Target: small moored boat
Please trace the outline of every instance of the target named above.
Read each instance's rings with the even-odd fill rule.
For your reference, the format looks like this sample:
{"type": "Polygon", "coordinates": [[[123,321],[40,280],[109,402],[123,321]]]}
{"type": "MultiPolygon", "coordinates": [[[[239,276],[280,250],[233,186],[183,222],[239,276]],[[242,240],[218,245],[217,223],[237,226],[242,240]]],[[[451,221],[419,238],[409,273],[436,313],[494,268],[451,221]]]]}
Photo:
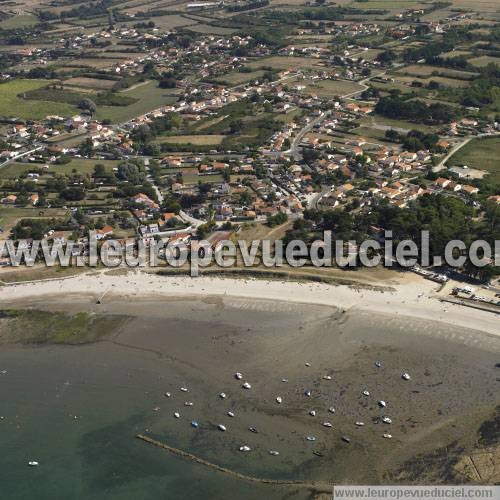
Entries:
{"type": "Polygon", "coordinates": [[[218,424],[217,428],[221,431],[224,432],[226,431],[226,427],[222,424],[218,424]]]}
{"type": "Polygon", "coordinates": [[[39,462],[37,461],[29,461],[28,464],[29,466],[34,467],[38,466],[39,464],[39,462]]]}

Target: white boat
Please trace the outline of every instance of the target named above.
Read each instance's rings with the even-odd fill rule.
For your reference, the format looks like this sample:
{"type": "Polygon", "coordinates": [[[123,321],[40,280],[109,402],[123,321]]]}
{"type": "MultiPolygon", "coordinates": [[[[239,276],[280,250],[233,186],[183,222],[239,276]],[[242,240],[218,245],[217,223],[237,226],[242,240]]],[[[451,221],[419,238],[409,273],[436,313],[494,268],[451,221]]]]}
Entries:
{"type": "Polygon", "coordinates": [[[387,439],[391,439],[392,437],[392,435],[387,433],[385,433],[384,432],[383,437],[387,439]]]}
{"type": "Polygon", "coordinates": [[[306,367],[310,367],[312,365],[308,362],[306,362],[305,365],[306,367]]]}
{"type": "Polygon", "coordinates": [[[188,392],[188,389],[186,387],[182,387],[181,386],[180,391],[184,392],[188,392]]]}
{"type": "Polygon", "coordinates": [[[198,428],[199,426],[198,422],[193,420],[191,423],[191,426],[194,428],[198,428]]]}
{"type": "Polygon", "coordinates": [[[217,426],[220,431],[224,432],[226,431],[226,427],[222,424],[218,424],[218,426],[217,426]]]}
{"type": "Polygon", "coordinates": [[[378,400],[378,404],[381,408],[385,408],[387,404],[384,400],[380,400],[379,402],[378,400]]]}
{"type": "Polygon", "coordinates": [[[383,417],[382,418],[382,422],[387,423],[385,424],[390,424],[392,423],[392,419],[386,416],[385,416],[383,417]]]}
{"type": "Polygon", "coordinates": [[[327,380],[332,380],[332,377],[330,375],[326,375],[322,377],[324,378],[322,379],[327,380]]]}
{"type": "Polygon", "coordinates": [[[406,372],[405,372],[401,375],[402,379],[403,379],[407,381],[411,379],[410,375],[406,372]]]}
{"type": "Polygon", "coordinates": [[[380,361],[376,361],[375,364],[376,367],[379,368],[382,366],[380,361]]]}
{"type": "Polygon", "coordinates": [[[178,419],[179,417],[180,419],[180,413],[178,412],[174,412],[174,417],[178,419]]]}
{"type": "Polygon", "coordinates": [[[311,410],[310,412],[309,410],[309,415],[314,417],[315,415],[316,417],[316,412],[315,410],[311,410]]]}
{"type": "Polygon", "coordinates": [[[242,387],[245,389],[251,389],[251,384],[250,384],[247,382],[246,382],[242,384],[242,387]]]}
{"type": "Polygon", "coordinates": [[[187,406],[193,406],[193,402],[185,402],[184,405],[187,406]]]}
{"type": "Polygon", "coordinates": [[[227,416],[232,417],[236,416],[235,415],[232,411],[228,411],[227,414],[227,416]]]}
{"type": "Polygon", "coordinates": [[[38,466],[39,464],[39,462],[37,461],[29,461],[28,464],[29,466],[34,467],[38,466]]]}
{"type": "Polygon", "coordinates": [[[323,424],[321,424],[325,427],[326,427],[330,428],[333,427],[331,423],[329,422],[323,422],[323,424]]]}
{"type": "Polygon", "coordinates": [[[365,396],[368,396],[366,397],[370,396],[370,392],[368,390],[364,390],[362,394],[365,396]]]}
{"type": "Polygon", "coordinates": [[[328,411],[333,414],[334,412],[335,414],[335,408],[333,407],[329,407],[328,411]]]}
{"type": "Polygon", "coordinates": [[[306,436],[306,440],[309,441],[316,441],[316,437],[314,436],[306,436]]]}
{"type": "Polygon", "coordinates": [[[239,447],[239,451],[243,452],[247,452],[251,451],[251,448],[249,446],[245,445],[239,447]]]}
{"type": "Polygon", "coordinates": [[[345,436],[343,436],[342,439],[344,442],[349,443],[351,442],[351,439],[349,437],[345,436]]]}
{"type": "Polygon", "coordinates": [[[235,374],[235,378],[239,380],[241,380],[243,376],[242,375],[240,372],[236,372],[235,374]]]}
{"type": "Polygon", "coordinates": [[[165,397],[170,398],[171,397],[171,393],[170,392],[166,392],[165,395],[165,397]]]}
{"type": "Polygon", "coordinates": [[[276,397],[276,402],[279,404],[283,403],[282,402],[282,398],[283,397],[280,396],[276,397]]]}
{"type": "Polygon", "coordinates": [[[223,392],[222,391],[219,395],[219,396],[221,399],[225,399],[226,398],[226,394],[223,392]]]}
{"type": "Polygon", "coordinates": [[[273,456],[278,456],[279,454],[279,452],[275,450],[271,450],[270,449],[269,454],[273,456]]]}
{"type": "Polygon", "coordinates": [[[356,426],[361,427],[365,425],[364,422],[360,421],[356,421],[355,424],[356,426]]]}
{"type": "Polygon", "coordinates": [[[310,390],[306,390],[304,393],[307,397],[311,397],[311,392],[310,390]]]}
{"type": "Polygon", "coordinates": [[[288,379],[284,378],[282,380],[283,383],[288,383],[288,379]]]}

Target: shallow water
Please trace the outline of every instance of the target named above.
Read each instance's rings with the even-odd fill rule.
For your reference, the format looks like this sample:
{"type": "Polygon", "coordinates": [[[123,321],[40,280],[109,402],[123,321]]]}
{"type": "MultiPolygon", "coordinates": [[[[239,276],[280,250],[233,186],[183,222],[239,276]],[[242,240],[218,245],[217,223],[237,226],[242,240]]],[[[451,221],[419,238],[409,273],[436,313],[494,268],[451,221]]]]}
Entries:
{"type": "MultiPolygon", "coordinates": [[[[384,467],[389,468],[419,452],[461,437],[461,427],[475,421],[477,408],[486,411],[500,402],[495,364],[500,350],[499,339],[449,328],[359,313],[341,318],[332,308],[276,306],[274,310],[252,303],[230,299],[229,304],[199,302],[132,304],[107,304],[103,311],[135,315],[112,340],[84,346],[1,346],[0,351],[0,388],[0,498],[8,500],[48,500],[251,499],[307,498],[308,491],[245,482],[186,461],[134,438],[137,433],[148,433],[169,444],[191,452],[217,464],[257,477],[377,482],[384,467]],[[375,420],[379,412],[375,397],[389,399],[395,437],[390,444],[380,437],[385,428],[375,420]],[[243,391],[233,375],[239,369],[251,378],[252,391],[243,391]],[[401,381],[401,369],[409,369],[413,376],[410,384],[401,381]],[[236,450],[245,443],[252,444],[253,453],[243,454],[236,450]],[[374,396],[368,401],[359,393],[367,385],[374,396]],[[321,422],[331,417],[335,430],[323,429],[321,422]],[[319,436],[315,444],[304,442],[307,432],[319,436]],[[342,444],[340,437],[347,433],[354,439],[351,445],[342,444]],[[355,429],[352,422],[362,419],[368,424],[362,429],[355,429]],[[228,426],[228,433],[219,433],[215,428],[219,422],[228,426]],[[256,425],[262,432],[256,435],[247,432],[248,425],[256,425]],[[307,415],[310,407],[318,410],[317,422],[307,415]],[[329,416],[326,409],[333,404],[337,407],[336,417],[329,416]],[[268,449],[280,449],[281,457],[269,457],[268,449]],[[276,394],[282,394],[285,402],[278,407],[274,401],[276,394]],[[313,398],[304,398],[303,387],[312,388],[313,398]],[[236,410],[237,418],[229,419],[225,414],[228,409],[236,410]],[[374,359],[383,359],[383,369],[374,368],[374,359]],[[191,418],[200,421],[200,429],[191,429],[191,418]],[[29,459],[41,462],[38,468],[27,467],[29,459]],[[223,389],[229,398],[222,402],[217,395],[223,389]],[[312,455],[315,448],[324,454],[323,460],[312,455]],[[331,382],[321,378],[326,372],[334,374],[331,382]],[[189,386],[189,394],[178,391],[183,384],[189,386]],[[179,420],[172,418],[174,410],[182,413],[179,420]],[[184,407],[184,401],[194,401],[194,407],[184,407]],[[431,429],[433,423],[441,423],[436,432],[431,429]],[[290,379],[287,385],[280,381],[284,375],[290,379]],[[164,398],[165,391],[172,391],[172,398],[164,398]]],[[[95,307],[89,303],[68,305],[71,311],[95,307]]]]}

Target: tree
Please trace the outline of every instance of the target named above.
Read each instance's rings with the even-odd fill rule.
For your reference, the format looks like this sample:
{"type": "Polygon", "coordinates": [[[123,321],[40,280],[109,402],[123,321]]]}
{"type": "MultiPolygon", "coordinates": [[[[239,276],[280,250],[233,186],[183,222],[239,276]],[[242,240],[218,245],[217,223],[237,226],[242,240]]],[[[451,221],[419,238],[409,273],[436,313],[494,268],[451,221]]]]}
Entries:
{"type": "Polygon", "coordinates": [[[129,182],[134,185],[140,184],[144,181],[146,177],[144,172],[141,172],[137,165],[130,163],[125,162],[119,165],[118,169],[117,174],[118,179],[129,182]]]}
{"type": "Polygon", "coordinates": [[[279,225],[283,224],[288,221],[288,216],[284,213],[279,213],[268,217],[267,222],[267,224],[271,227],[279,226],[279,225]]]}
{"type": "Polygon", "coordinates": [[[96,164],[94,167],[94,171],[93,176],[96,177],[104,177],[106,176],[105,167],[103,164],[96,164]]]}
{"type": "Polygon", "coordinates": [[[96,104],[90,99],[86,98],[84,99],[83,99],[79,102],[78,107],[83,110],[88,111],[90,115],[92,115],[96,112],[97,108],[96,104]]]}

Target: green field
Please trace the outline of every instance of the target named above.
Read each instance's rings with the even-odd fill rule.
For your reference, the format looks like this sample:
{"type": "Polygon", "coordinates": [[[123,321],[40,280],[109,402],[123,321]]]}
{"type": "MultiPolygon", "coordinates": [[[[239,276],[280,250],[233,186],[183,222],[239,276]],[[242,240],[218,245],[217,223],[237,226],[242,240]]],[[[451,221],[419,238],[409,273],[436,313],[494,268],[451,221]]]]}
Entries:
{"type": "Polygon", "coordinates": [[[48,80],[14,80],[0,84],[0,116],[5,117],[25,119],[42,119],[49,115],[60,115],[66,117],[76,114],[78,112],[77,108],[68,104],[46,101],[26,100],[17,96],[20,94],[44,87],[51,82],[48,80]]]}
{"type": "Polygon", "coordinates": [[[176,144],[180,144],[205,145],[219,145],[226,136],[218,134],[214,134],[212,135],[189,135],[169,136],[159,137],[157,141],[159,143],[176,144]]]}
{"type": "MultiPolygon", "coordinates": [[[[101,164],[105,165],[106,170],[110,172],[112,168],[117,166],[120,162],[119,160],[80,159],[73,159],[70,163],[63,165],[50,164],[50,168],[46,170],[47,174],[64,174],[71,175],[75,169],[77,173],[86,175],[92,173],[96,164],[101,164]]],[[[33,163],[16,163],[11,163],[0,169],[0,179],[15,179],[27,172],[34,171],[42,167],[45,164],[33,163]]]]}
{"type": "Polygon", "coordinates": [[[49,209],[45,208],[41,209],[35,207],[33,208],[9,207],[0,205],[0,226],[5,232],[0,237],[6,237],[6,233],[10,229],[20,220],[24,218],[54,218],[63,217],[66,215],[67,211],[63,209],[49,209]]]}
{"type": "Polygon", "coordinates": [[[272,56],[270,57],[258,58],[248,63],[247,66],[253,69],[259,69],[264,66],[266,67],[270,67],[276,70],[308,69],[313,68],[324,67],[323,61],[319,59],[310,57],[273,56],[272,56]]]}
{"type": "Polygon", "coordinates": [[[19,15],[8,18],[0,22],[0,29],[10,30],[11,29],[15,29],[34,26],[39,22],[37,18],[29,13],[25,15],[19,15]]]}
{"type": "Polygon", "coordinates": [[[255,71],[248,72],[232,71],[226,74],[220,76],[216,78],[216,81],[222,83],[226,83],[233,86],[255,81],[261,77],[266,72],[262,70],[257,70],[255,71]]]}
{"type": "Polygon", "coordinates": [[[491,179],[496,182],[500,182],[500,162],[498,158],[500,150],[500,137],[484,138],[474,139],[461,149],[448,160],[447,165],[452,166],[457,165],[461,166],[466,165],[471,168],[488,171],[491,175],[491,179]]]}
{"type": "Polygon", "coordinates": [[[97,120],[109,119],[114,123],[125,122],[135,117],[154,110],[162,106],[174,103],[177,99],[175,95],[177,89],[159,89],[157,81],[150,81],[119,93],[121,95],[137,99],[138,101],[128,106],[100,106],[97,111],[96,116],[97,120]]]}
{"type": "Polygon", "coordinates": [[[320,97],[328,97],[341,96],[352,93],[357,91],[361,91],[365,88],[355,82],[343,80],[324,80],[296,79],[287,81],[287,86],[304,85],[307,87],[300,92],[309,95],[314,94],[320,97]]]}
{"type": "Polygon", "coordinates": [[[473,65],[477,67],[482,67],[486,66],[491,63],[491,64],[495,64],[500,65],[500,58],[496,57],[488,56],[484,55],[486,56],[482,56],[475,58],[469,59],[468,62],[473,65]]]}
{"type": "Polygon", "coordinates": [[[349,7],[363,9],[371,9],[404,10],[410,8],[422,7],[422,2],[418,0],[367,0],[369,1],[358,2],[354,1],[348,5],[349,7]]]}

